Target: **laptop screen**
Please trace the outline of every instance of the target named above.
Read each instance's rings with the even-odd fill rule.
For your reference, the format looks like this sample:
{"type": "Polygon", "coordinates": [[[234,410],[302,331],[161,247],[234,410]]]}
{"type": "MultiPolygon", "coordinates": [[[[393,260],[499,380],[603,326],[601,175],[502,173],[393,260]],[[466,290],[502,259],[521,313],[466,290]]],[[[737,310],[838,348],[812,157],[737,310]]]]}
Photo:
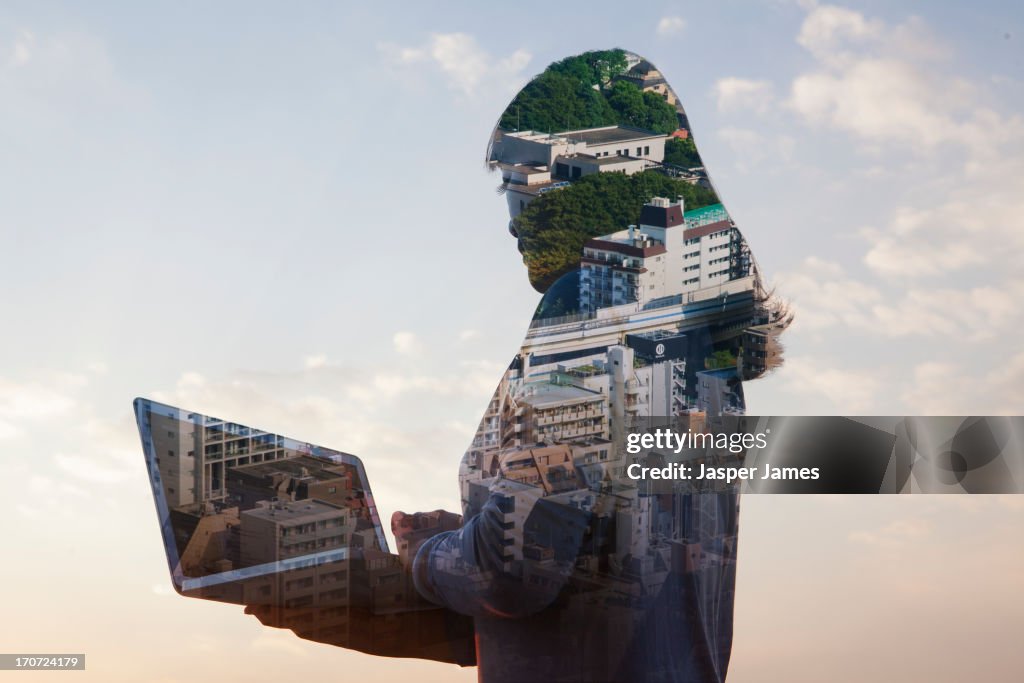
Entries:
{"type": "Polygon", "coordinates": [[[361,557],[387,551],[387,544],[361,461],[353,455],[285,437],[274,433],[140,398],[135,400],[135,409],[169,566],[176,589],[196,596],[246,604],[253,600],[241,591],[263,590],[269,576],[311,577],[322,584],[333,569],[346,567],[355,553],[361,557]]]}

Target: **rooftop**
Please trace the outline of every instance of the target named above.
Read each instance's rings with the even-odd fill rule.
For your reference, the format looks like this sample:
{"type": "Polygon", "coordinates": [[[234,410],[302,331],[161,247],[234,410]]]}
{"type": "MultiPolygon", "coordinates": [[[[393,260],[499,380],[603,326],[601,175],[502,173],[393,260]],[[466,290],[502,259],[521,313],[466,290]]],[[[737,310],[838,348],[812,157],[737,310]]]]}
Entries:
{"type": "Polygon", "coordinates": [[[566,131],[556,135],[562,137],[585,142],[589,145],[615,143],[654,138],[664,138],[668,136],[647,130],[628,126],[617,125],[604,127],[566,131]]]}
{"type": "Polygon", "coordinates": [[[241,512],[241,516],[270,520],[280,523],[285,523],[299,521],[314,521],[309,518],[325,518],[348,514],[346,508],[317,500],[310,499],[300,501],[281,503],[271,503],[241,512]]]}
{"type": "Polygon", "coordinates": [[[279,473],[283,473],[298,478],[310,478],[322,481],[335,479],[345,476],[346,467],[307,456],[300,456],[292,458],[288,458],[247,465],[232,467],[231,470],[257,477],[264,477],[279,473]]]}
{"type": "Polygon", "coordinates": [[[551,145],[564,143],[564,140],[560,134],[547,133],[539,131],[526,130],[524,131],[502,131],[503,136],[516,138],[529,141],[551,145]]]}
{"type": "Polygon", "coordinates": [[[603,246],[607,247],[613,244],[638,247],[650,247],[664,245],[661,241],[652,237],[641,229],[635,227],[632,230],[628,229],[593,238],[587,242],[601,242],[603,246]]]}
{"type": "Polygon", "coordinates": [[[705,375],[726,380],[735,378],[739,378],[735,367],[727,367],[723,368],[697,371],[696,375],[705,375]]]}
{"type": "Polygon", "coordinates": [[[721,203],[717,203],[698,209],[684,212],[684,220],[687,228],[699,227],[710,223],[727,220],[729,216],[721,203]]]}
{"type": "Polygon", "coordinates": [[[663,197],[654,197],[641,208],[640,224],[644,226],[667,228],[684,224],[684,207],[681,201],[673,201],[663,197]]]}
{"type": "Polygon", "coordinates": [[[600,166],[609,166],[646,161],[646,159],[627,155],[603,156],[597,156],[584,153],[565,155],[559,156],[558,159],[566,158],[571,159],[578,158],[600,166]]]}
{"type": "Polygon", "coordinates": [[[535,182],[530,184],[526,184],[511,182],[507,182],[504,186],[505,191],[516,192],[522,194],[534,195],[537,196],[542,195],[550,191],[568,187],[571,183],[567,181],[559,180],[548,180],[550,181],[535,182]]]}
{"type": "Polygon", "coordinates": [[[526,403],[535,408],[544,408],[569,403],[588,402],[603,399],[602,394],[570,385],[559,385],[546,383],[532,387],[532,393],[519,399],[521,403],[526,403]]]}
{"type": "Polygon", "coordinates": [[[498,162],[498,166],[502,169],[526,175],[546,173],[550,173],[550,169],[546,165],[540,164],[514,163],[516,164],[498,162]]]}

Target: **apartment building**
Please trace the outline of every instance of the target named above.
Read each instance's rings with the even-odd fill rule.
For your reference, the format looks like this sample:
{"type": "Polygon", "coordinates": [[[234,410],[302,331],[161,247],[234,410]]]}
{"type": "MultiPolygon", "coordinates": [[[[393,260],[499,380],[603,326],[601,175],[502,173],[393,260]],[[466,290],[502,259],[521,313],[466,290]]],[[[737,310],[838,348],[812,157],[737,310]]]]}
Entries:
{"type": "Polygon", "coordinates": [[[578,386],[546,383],[536,387],[526,396],[519,398],[520,405],[524,406],[522,440],[523,444],[538,443],[553,443],[594,436],[606,438],[608,433],[607,395],[578,386]]]}
{"type": "Polygon", "coordinates": [[[227,468],[227,492],[232,502],[238,505],[242,511],[256,507],[260,501],[270,500],[293,501],[312,499],[343,506],[355,503],[362,485],[357,486],[357,473],[353,466],[342,464],[335,464],[307,456],[300,456],[227,468]]]}
{"type": "Polygon", "coordinates": [[[580,300],[581,309],[590,313],[602,308],[634,303],[644,307],[675,303],[671,298],[721,286],[725,283],[749,275],[751,267],[749,253],[745,242],[720,203],[685,213],[683,201],[655,197],[642,208],[639,225],[588,240],[585,244],[581,261],[580,300]]]}

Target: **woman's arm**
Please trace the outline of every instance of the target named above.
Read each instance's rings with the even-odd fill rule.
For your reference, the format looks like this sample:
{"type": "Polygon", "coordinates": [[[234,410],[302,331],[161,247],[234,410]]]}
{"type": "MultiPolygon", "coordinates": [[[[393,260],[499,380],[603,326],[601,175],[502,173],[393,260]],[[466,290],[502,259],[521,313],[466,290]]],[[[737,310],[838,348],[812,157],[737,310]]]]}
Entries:
{"type": "Polygon", "coordinates": [[[544,498],[542,489],[497,477],[490,486],[488,498],[482,508],[459,529],[437,534],[426,540],[415,555],[412,568],[415,587],[426,599],[462,614],[476,616],[522,617],[539,611],[554,601],[570,576],[589,520],[589,514],[577,508],[544,498]]]}

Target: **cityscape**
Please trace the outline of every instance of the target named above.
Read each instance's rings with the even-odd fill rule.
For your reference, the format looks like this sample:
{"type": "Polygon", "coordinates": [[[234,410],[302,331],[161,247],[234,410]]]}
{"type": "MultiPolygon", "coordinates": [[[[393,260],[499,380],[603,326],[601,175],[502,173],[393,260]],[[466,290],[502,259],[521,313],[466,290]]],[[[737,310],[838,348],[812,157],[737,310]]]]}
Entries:
{"type": "Polygon", "coordinates": [[[491,166],[500,171],[510,215],[509,231],[518,240],[534,286],[549,285],[518,352],[502,376],[459,469],[462,515],[438,511],[393,521],[398,553],[390,555],[361,464],[351,455],[298,442],[257,429],[144,401],[137,408],[149,426],[151,474],[174,542],[169,554],[180,593],[241,605],[267,625],[291,629],[300,637],[389,656],[423,657],[469,665],[483,649],[500,646],[503,676],[536,675],[536,662],[559,659],[546,649],[572,647],[600,653],[587,665],[601,671],[629,665],[649,628],[698,631],[702,650],[644,666],[651,671],[720,671],[728,664],[739,502],[736,488],[713,482],[700,491],[674,483],[631,481],[624,472],[634,461],[654,465],[715,458],[711,452],[626,454],[626,434],[667,419],[693,433],[715,430],[723,416],[744,414],[742,381],[761,376],[783,361],[778,338],[792,317],[765,287],[746,240],[716,195],[694,146],[680,165],[680,144],[692,142],[685,111],[658,71],[646,61],[624,52],[607,58],[621,69],[605,73],[615,93],[641,92],[661,131],[618,123],[550,132],[496,128],[489,151],[491,166]],[[566,230],[571,247],[562,261],[537,253],[548,207],[579,198],[575,217],[598,216],[566,230]],[[487,614],[537,615],[536,638],[511,640],[502,634],[504,621],[484,618],[487,614]],[[605,624],[603,629],[572,629],[580,620],[605,624]]]}
{"type": "MultiPolygon", "coordinates": [[[[503,680],[524,680],[540,671],[554,679],[599,676],[636,667],[671,678],[684,670],[716,677],[725,673],[731,642],[739,498],[734,486],[710,486],[698,492],[671,482],[636,482],[624,476],[628,465],[637,461],[660,465],[715,457],[704,452],[626,454],[625,435],[665,421],[696,433],[721,428],[721,417],[744,413],[742,381],[761,376],[783,362],[778,337],[792,318],[766,288],[743,235],[716,196],[702,163],[681,166],[666,162],[666,144],[691,138],[683,108],[656,68],[626,52],[626,71],[610,80],[624,80],[672,106],[676,118],[670,133],[619,124],[552,132],[497,129],[491,144],[490,164],[501,173],[511,219],[509,227],[528,263],[544,263],[520,232],[549,214],[546,206],[605,176],[622,176],[680,190],[678,195],[641,197],[635,222],[603,229],[584,228],[576,263],[557,267],[544,299],[558,298],[558,306],[541,305],[490,403],[460,469],[464,514],[473,529],[436,537],[415,561],[427,566],[426,592],[433,600],[464,613],[505,613],[531,618],[529,639],[503,620],[477,619],[478,648],[495,647],[503,680]],[[703,645],[677,643],[684,652],[657,654],[636,649],[656,633],[689,634],[703,645]],[[592,653],[582,670],[561,670],[558,648],[592,653]],[[466,536],[501,551],[466,556],[466,536]],[[691,209],[684,194],[687,186],[704,190],[691,209]],[[578,629],[580,623],[604,625],[601,629],[578,629]]],[[[581,201],[609,205],[615,201],[609,194],[580,192],[581,201]]],[[[586,214],[566,199],[559,209],[586,214]]]]}

